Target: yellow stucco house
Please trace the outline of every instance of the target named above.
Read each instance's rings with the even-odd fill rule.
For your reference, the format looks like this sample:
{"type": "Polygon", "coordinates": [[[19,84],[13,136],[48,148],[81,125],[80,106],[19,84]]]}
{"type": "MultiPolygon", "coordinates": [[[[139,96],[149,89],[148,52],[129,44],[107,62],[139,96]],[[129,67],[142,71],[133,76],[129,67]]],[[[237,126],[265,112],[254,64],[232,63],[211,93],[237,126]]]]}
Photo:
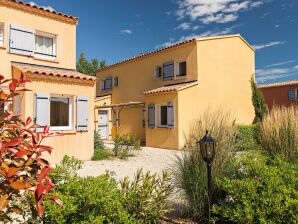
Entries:
{"type": "Polygon", "coordinates": [[[45,125],[49,125],[51,130],[63,133],[62,137],[49,138],[45,143],[55,148],[48,160],[55,163],[60,161],[65,154],[71,155],[83,160],[91,159],[93,151],[94,111],[95,85],[96,78],[92,77],[76,72],[76,27],[78,18],[20,1],[12,0],[0,0],[0,74],[2,74],[7,78],[18,77],[22,74],[33,82],[25,84],[25,88],[32,90],[14,98],[12,105],[6,105],[6,109],[13,109],[19,112],[23,119],[29,116],[33,118],[41,127],[36,130],[41,131],[45,125]]]}
{"type": "Polygon", "coordinates": [[[117,134],[133,133],[144,142],[147,146],[174,149],[181,149],[185,144],[185,138],[193,121],[204,111],[208,108],[221,108],[231,111],[236,118],[236,122],[248,124],[252,123],[254,119],[254,110],[251,100],[251,90],[249,81],[255,72],[255,53],[253,48],[239,35],[223,36],[202,38],[185,41],[166,48],[139,55],[104,68],[97,71],[97,81],[95,107],[95,113],[96,125],[103,139],[111,139],[117,134]]]}

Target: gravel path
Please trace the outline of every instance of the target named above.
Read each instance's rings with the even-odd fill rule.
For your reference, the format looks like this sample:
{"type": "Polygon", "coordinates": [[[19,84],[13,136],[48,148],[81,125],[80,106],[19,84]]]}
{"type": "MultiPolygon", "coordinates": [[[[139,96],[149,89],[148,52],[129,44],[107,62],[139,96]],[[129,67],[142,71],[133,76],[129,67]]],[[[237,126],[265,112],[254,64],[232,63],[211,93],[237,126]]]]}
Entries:
{"type": "Polygon", "coordinates": [[[175,150],[171,150],[161,149],[157,148],[143,147],[141,151],[135,153],[134,157],[130,157],[126,160],[114,159],[98,161],[85,161],[83,167],[79,172],[79,176],[97,176],[103,174],[108,170],[114,172],[117,179],[121,179],[128,175],[131,179],[137,170],[141,168],[145,171],[156,172],[159,174],[161,174],[163,170],[167,170],[173,166],[175,155],[181,155],[183,152],[175,150]]]}

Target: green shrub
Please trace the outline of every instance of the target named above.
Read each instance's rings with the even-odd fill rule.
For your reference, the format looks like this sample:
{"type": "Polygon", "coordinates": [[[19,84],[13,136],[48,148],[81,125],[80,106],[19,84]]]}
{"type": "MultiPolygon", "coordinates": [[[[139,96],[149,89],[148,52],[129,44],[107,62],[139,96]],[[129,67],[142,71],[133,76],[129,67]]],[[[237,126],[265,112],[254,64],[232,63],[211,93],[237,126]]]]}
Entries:
{"type": "Polygon", "coordinates": [[[250,83],[251,83],[252,95],[252,101],[255,111],[255,119],[257,122],[261,122],[264,118],[268,112],[267,109],[266,103],[263,95],[261,91],[257,86],[255,82],[254,78],[251,78],[250,83]]]}
{"type": "MultiPolygon", "coordinates": [[[[205,218],[208,206],[208,198],[206,190],[206,163],[202,160],[200,152],[197,148],[196,142],[204,136],[207,128],[210,134],[217,140],[216,156],[215,157],[212,166],[212,175],[215,182],[218,177],[222,176],[229,158],[232,154],[231,151],[234,147],[235,126],[234,121],[231,117],[230,114],[221,110],[216,110],[212,111],[208,110],[200,117],[195,121],[189,135],[186,138],[186,149],[189,151],[182,156],[177,157],[175,166],[173,169],[175,187],[180,191],[183,197],[187,201],[188,210],[192,216],[199,220],[205,218]]],[[[219,195],[215,184],[215,196],[219,195]]]]}
{"type": "Polygon", "coordinates": [[[105,148],[96,148],[95,150],[94,148],[94,153],[91,159],[91,160],[96,161],[108,159],[110,155],[110,152],[105,148]]]}
{"type": "Polygon", "coordinates": [[[260,130],[260,142],[262,149],[267,151],[271,154],[279,154],[283,155],[286,159],[290,160],[294,158],[298,155],[298,112],[297,107],[288,107],[290,108],[282,107],[276,107],[266,116],[261,125],[260,130]]]}
{"type": "Polygon", "coordinates": [[[136,138],[136,136],[129,134],[125,134],[127,135],[121,135],[123,136],[117,135],[114,139],[114,144],[113,151],[116,157],[120,158],[121,159],[126,159],[133,151],[140,150],[141,148],[141,144],[140,140],[136,138]]]}
{"type": "Polygon", "coordinates": [[[50,176],[54,184],[55,183],[56,184],[70,181],[71,180],[76,177],[77,177],[77,171],[81,169],[83,164],[83,162],[79,160],[74,157],[72,157],[65,155],[60,163],[56,165],[55,169],[50,173],[50,176]]]}
{"type": "Polygon", "coordinates": [[[51,201],[45,204],[46,217],[45,218],[46,223],[89,223],[99,224],[102,223],[137,223],[135,219],[130,215],[122,204],[122,199],[117,186],[117,182],[108,174],[97,177],[76,178],[71,181],[64,184],[60,184],[56,190],[55,194],[60,197],[64,204],[64,207],[56,207],[51,201]]]}
{"type": "Polygon", "coordinates": [[[236,130],[235,143],[235,148],[237,151],[250,150],[255,150],[258,148],[258,144],[257,139],[258,129],[257,125],[238,125],[236,130]]]}
{"type": "Polygon", "coordinates": [[[219,221],[219,223],[225,222],[230,223],[270,223],[274,224],[285,223],[298,223],[298,167],[297,163],[293,164],[286,162],[280,157],[276,157],[272,159],[259,153],[249,153],[244,155],[240,161],[231,163],[234,171],[231,176],[223,178],[219,181],[219,185],[226,193],[226,198],[213,206],[213,213],[218,217],[214,219],[219,221]]]}
{"type": "Polygon", "coordinates": [[[94,149],[101,149],[105,148],[104,145],[103,141],[100,137],[99,131],[98,133],[95,129],[94,131],[94,149]]]}
{"type": "Polygon", "coordinates": [[[162,177],[157,176],[157,174],[150,175],[150,172],[143,173],[142,170],[138,170],[133,181],[130,181],[128,177],[124,178],[120,183],[120,193],[122,197],[123,202],[123,206],[128,209],[128,212],[135,217],[141,223],[157,223],[158,219],[165,215],[169,210],[169,204],[167,200],[172,191],[172,188],[169,182],[169,174],[164,171],[162,177]]]}

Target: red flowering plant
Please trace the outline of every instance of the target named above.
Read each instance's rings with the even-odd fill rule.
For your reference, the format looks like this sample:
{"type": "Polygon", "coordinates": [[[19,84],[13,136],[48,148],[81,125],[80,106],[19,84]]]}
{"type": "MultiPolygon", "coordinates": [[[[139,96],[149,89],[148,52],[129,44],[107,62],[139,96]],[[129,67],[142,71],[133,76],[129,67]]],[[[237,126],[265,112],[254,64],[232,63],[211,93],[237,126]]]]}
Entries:
{"type": "MultiPolygon", "coordinates": [[[[41,133],[34,131],[39,126],[33,123],[30,117],[24,122],[20,118],[16,112],[12,112],[4,111],[0,121],[0,220],[5,220],[9,221],[12,214],[21,214],[24,210],[19,206],[12,202],[16,198],[22,201],[26,195],[31,195],[32,200],[31,207],[32,216],[39,217],[43,217],[43,207],[42,203],[44,199],[48,198],[55,201],[57,204],[62,205],[62,203],[55,195],[47,196],[54,186],[48,174],[53,170],[48,161],[42,157],[43,153],[51,153],[52,148],[42,144],[44,139],[50,137],[57,136],[58,134],[49,132],[49,127],[46,125],[41,133]]],[[[12,98],[20,94],[21,91],[29,91],[21,87],[25,83],[30,81],[25,79],[23,75],[18,79],[5,79],[0,74],[0,90],[1,108],[4,108],[4,104],[12,100],[12,98]],[[5,83],[9,83],[9,92],[5,93],[1,86],[5,83]]]]}

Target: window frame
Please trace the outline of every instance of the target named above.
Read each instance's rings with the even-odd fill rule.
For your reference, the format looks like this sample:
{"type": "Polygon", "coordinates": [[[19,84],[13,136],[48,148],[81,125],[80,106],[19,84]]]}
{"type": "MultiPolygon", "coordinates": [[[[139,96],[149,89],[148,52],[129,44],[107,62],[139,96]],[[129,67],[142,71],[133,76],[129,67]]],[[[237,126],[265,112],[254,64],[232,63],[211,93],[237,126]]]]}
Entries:
{"type": "Polygon", "coordinates": [[[163,81],[167,81],[174,80],[175,78],[175,61],[173,60],[174,61],[170,61],[163,63],[162,68],[162,77],[163,81]],[[173,67],[173,76],[172,74],[171,78],[169,78],[165,79],[164,73],[165,69],[164,70],[165,66],[169,66],[172,65],[173,67]]]}
{"type": "Polygon", "coordinates": [[[155,66],[154,69],[154,79],[158,80],[163,79],[163,73],[162,66],[155,66]],[[157,68],[160,72],[160,76],[157,76],[157,68]]]}
{"type": "Polygon", "coordinates": [[[113,79],[112,87],[113,86],[114,87],[118,87],[119,85],[119,77],[118,76],[114,76],[113,79]]]}
{"type": "Polygon", "coordinates": [[[34,57],[36,58],[50,60],[56,60],[57,58],[58,47],[57,42],[58,36],[55,34],[48,33],[40,31],[35,31],[34,39],[35,37],[34,44],[35,44],[34,49],[34,57]],[[49,38],[53,39],[53,54],[51,55],[39,52],[37,52],[36,47],[36,40],[37,36],[39,36],[45,38],[49,38]]]}
{"type": "Polygon", "coordinates": [[[168,115],[166,112],[167,120],[166,118],[167,122],[166,122],[167,124],[166,125],[162,125],[161,122],[161,107],[166,107],[166,110],[168,105],[166,103],[164,104],[157,104],[156,107],[156,116],[155,114],[156,119],[155,123],[158,125],[155,125],[159,128],[168,128],[168,115]]]}
{"type": "Polygon", "coordinates": [[[298,89],[288,89],[288,100],[290,101],[294,101],[298,100],[298,89]],[[294,91],[294,98],[289,98],[289,91],[294,91]]]}
{"type": "Polygon", "coordinates": [[[176,64],[175,69],[176,67],[175,75],[176,73],[175,78],[177,79],[181,79],[186,78],[187,74],[187,61],[185,60],[178,60],[180,61],[176,61],[177,66],[176,64]],[[181,63],[185,63],[185,73],[184,75],[180,75],[180,65],[181,63]]]}
{"type": "Polygon", "coordinates": [[[0,30],[2,30],[2,35],[3,37],[2,42],[0,39],[0,47],[4,47],[5,45],[5,24],[2,22],[0,22],[0,30]]]}
{"type": "Polygon", "coordinates": [[[74,96],[70,95],[58,94],[50,94],[49,101],[49,111],[49,124],[51,124],[51,114],[50,116],[51,108],[51,97],[64,98],[68,98],[69,100],[69,116],[68,114],[69,121],[69,125],[67,126],[50,126],[50,130],[53,131],[68,131],[73,130],[74,126],[73,123],[74,125],[74,96]]]}

